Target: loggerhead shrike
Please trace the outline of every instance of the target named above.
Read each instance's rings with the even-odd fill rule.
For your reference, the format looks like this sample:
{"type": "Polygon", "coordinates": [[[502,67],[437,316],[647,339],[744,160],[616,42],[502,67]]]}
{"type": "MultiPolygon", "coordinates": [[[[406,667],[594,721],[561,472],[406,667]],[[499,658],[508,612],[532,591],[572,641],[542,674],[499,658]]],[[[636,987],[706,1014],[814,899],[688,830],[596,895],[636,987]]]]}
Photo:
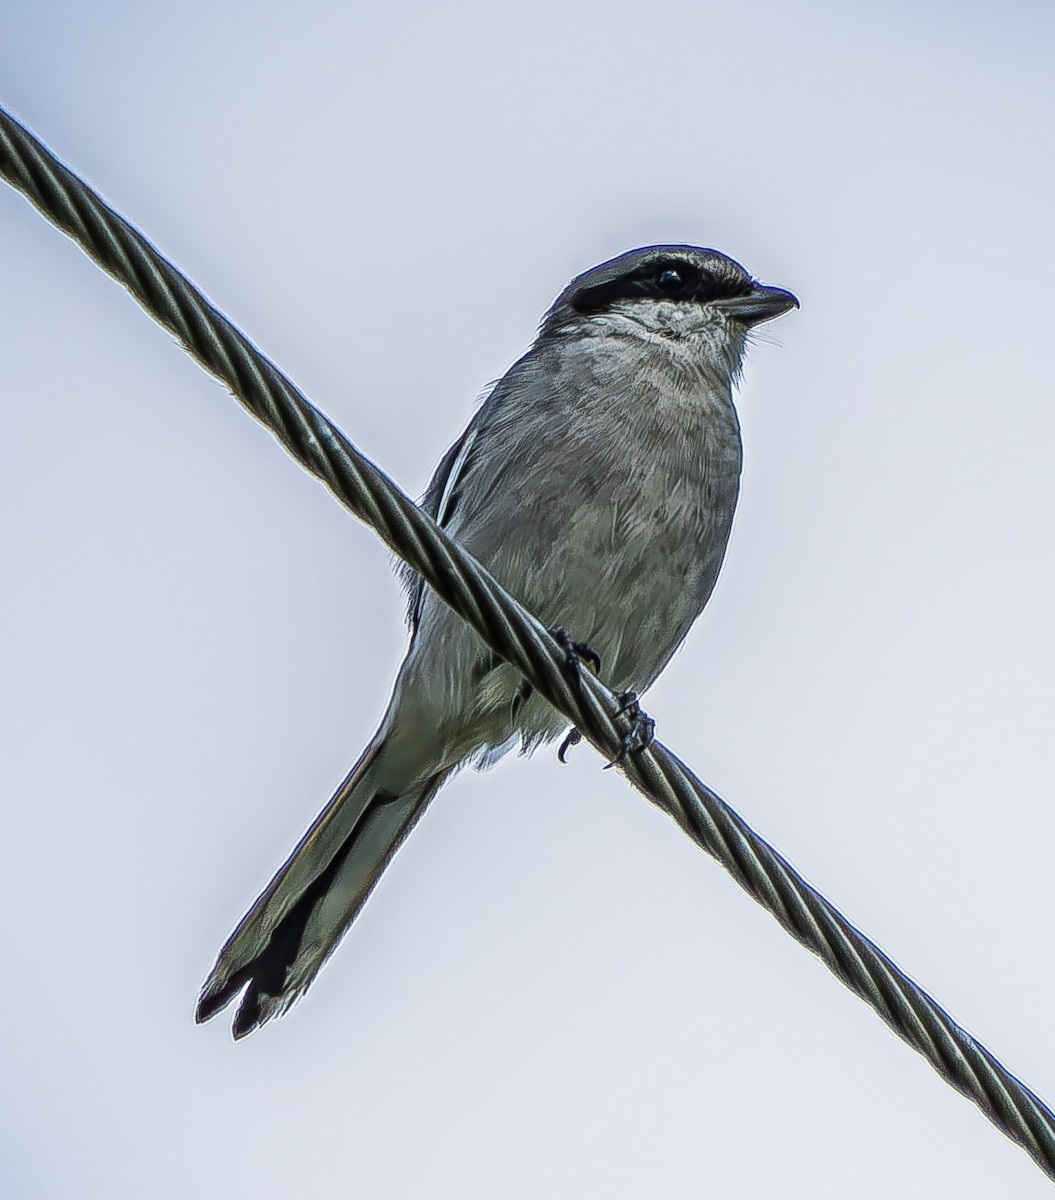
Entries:
{"type": "MultiPolygon", "coordinates": [[[[739,489],[742,439],[732,399],[751,328],[799,305],[791,292],[757,283],[739,264],[715,250],[665,244],[631,251],[575,278],[545,315],[533,346],[502,378],[441,462],[423,499],[424,508],[542,622],[562,628],[582,654],[599,657],[602,677],[615,692],[641,691],[654,682],[712,593],[724,555],[739,489]]],[[[393,855],[444,782],[463,764],[489,762],[518,742],[523,753],[557,737],[565,722],[551,706],[523,686],[517,668],[501,660],[408,568],[410,643],[380,728],[331,800],[225,944],[201,993],[196,1020],[207,1021],[245,989],[232,1028],[237,1039],[282,1012],[304,993],[357,914],[393,855]]]]}

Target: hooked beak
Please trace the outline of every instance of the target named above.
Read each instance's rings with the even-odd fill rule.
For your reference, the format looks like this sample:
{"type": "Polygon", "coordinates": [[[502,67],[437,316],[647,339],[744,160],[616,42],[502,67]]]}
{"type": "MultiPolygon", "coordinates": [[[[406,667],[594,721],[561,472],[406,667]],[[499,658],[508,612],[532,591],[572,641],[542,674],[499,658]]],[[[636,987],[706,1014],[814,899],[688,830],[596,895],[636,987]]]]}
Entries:
{"type": "Polygon", "coordinates": [[[800,307],[798,299],[789,291],[781,288],[754,283],[751,293],[743,296],[725,298],[712,302],[723,312],[744,324],[750,326],[778,317],[791,309],[800,307]]]}

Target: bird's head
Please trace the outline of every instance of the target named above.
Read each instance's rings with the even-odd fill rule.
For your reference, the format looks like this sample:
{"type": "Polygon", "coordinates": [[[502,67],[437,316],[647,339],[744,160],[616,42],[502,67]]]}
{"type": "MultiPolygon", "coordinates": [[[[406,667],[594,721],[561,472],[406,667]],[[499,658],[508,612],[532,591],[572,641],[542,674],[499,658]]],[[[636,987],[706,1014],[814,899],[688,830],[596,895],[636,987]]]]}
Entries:
{"type": "Polygon", "coordinates": [[[733,376],[739,371],[748,330],[799,306],[797,298],[787,290],[758,283],[738,262],[715,250],[685,245],[657,245],[629,251],[580,275],[569,284],[543,319],[539,338],[605,334],[648,340],[661,344],[680,343],[691,353],[717,358],[733,376]]]}

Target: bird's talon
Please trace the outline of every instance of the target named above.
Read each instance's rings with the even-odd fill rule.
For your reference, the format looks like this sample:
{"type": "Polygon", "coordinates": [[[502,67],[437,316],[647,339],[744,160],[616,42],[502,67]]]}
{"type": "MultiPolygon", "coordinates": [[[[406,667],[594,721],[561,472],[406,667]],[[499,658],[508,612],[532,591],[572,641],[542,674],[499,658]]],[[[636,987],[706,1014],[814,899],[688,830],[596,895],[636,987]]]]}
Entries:
{"type": "Polygon", "coordinates": [[[548,630],[565,651],[567,668],[577,672],[580,664],[584,662],[593,667],[595,673],[599,673],[601,669],[601,660],[599,655],[588,643],[574,641],[566,629],[560,625],[548,630]]]}
{"type": "Polygon", "coordinates": [[[567,763],[566,755],[569,749],[580,743],[582,739],[581,733],[577,729],[572,728],[563,741],[558,749],[557,756],[560,762],[566,765],[567,763]]]}
{"type": "Polygon", "coordinates": [[[513,694],[511,702],[510,718],[514,723],[520,710],[526,701],[530,698],[534,691],[533,685],[526,678],[522,678],[513,694]]]}
{"type": "Polygon", "coordinates": [[[599,673],[601,669],[601,657],[587,643],[579,642],[572,642],[572,649],[578,661],[585,662],[593,668],[595,674],[599,673]]]}

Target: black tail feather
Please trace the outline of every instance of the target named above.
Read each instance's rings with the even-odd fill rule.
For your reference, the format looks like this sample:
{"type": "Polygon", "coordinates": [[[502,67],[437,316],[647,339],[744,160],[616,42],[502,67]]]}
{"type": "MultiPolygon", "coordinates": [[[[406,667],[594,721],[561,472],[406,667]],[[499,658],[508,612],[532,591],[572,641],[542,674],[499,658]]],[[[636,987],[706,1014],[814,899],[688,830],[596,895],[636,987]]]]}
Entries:
{"type": "Polygon", "coordinates": [[[262,997],[281,996],[289,969],[297,959],[309,918],[319,900],[326,895],[348,854],[364,821],[372,809],[398,798],[390,793],[378,792],[364,811],[361,817],[324,871],[314,879],[272,932],[267,943],[256,957],[233,973],[222,989],[214,994],[201,996],[195,1017],[197,1023],[203,1023],[218,1013],[248,984],[235,1016],[232,1029],[234,1037],[238,1039],[253,1031],[260,1022],[262,997]]]}

